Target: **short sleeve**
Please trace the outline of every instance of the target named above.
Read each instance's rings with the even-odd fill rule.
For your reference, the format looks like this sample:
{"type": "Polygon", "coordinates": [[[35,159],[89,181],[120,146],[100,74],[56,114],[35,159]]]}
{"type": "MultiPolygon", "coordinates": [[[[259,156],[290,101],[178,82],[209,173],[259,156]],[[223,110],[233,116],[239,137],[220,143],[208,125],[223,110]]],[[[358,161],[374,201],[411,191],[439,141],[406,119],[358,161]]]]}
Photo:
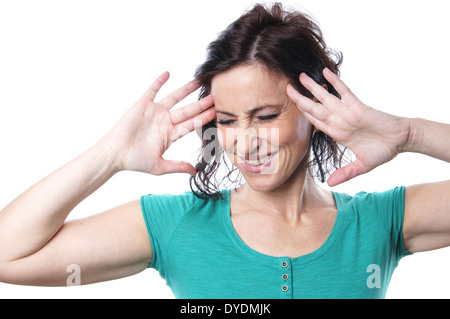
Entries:
{"type": "Polygon", "coordinates": [[[141,196],[140,201],[142,211],[151,244],[153,255],[152,261],[148,267],[157,269],[161,276],[165,277],[165,269],[164,264],[166,259],[165,256],[166,248],[172,234],[185,213],[194,205],[196,198],[192,192],[187,192],[180,195],[147,195],[141,196]]]}
{"type": "Polygon", "coordinates": [[[390,237],[392,250],[398,262],[403,257],[410,254],[406,249],[404,245],[403,234],[403,226],[405,206],[405,186],[400,186],[384,192],[377,192],[370,194],[372,204],[376,211],[377,216],[383,223],[383,225],[390,237]]]}

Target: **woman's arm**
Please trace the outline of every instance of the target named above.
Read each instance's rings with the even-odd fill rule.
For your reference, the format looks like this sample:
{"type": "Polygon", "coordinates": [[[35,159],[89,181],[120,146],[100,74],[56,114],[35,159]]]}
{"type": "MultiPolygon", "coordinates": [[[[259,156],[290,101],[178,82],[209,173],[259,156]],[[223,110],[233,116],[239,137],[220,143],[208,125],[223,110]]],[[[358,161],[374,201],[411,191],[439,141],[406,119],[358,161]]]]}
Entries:
{"type": "Polygon", "coordinates": [[[104,142],[99,142],[89,150],[37,183],[20,195],[0,212],[0,262],[16,260],[34,253],[44,246],[58,231],[72,209],[85,198],[96,190],[118,171],[117,165],[113,160],[113,156],[104,142]]]}
{"type": "MultiPolygon", "coordinates": [[[[405,213],[403,231],[405,247],[409,252],[417,252],[437,249],[450,246],[450,180],[437,183],[431,183],[411,186],[406,188],[405,195],[405,213]]],[[[405,146],[404,151],[422,153],[445,161],[450,162],[450,125],[429,121],[422,119],[409,119],[410,127],[410,137],[408,142],[405,146]]]]}
{"type": "Polygon", "coordinates": [[[424,154],[450,163],[450,124],[439,123],[419,118],[417,119],[404,119],[408,122],[409,130],[409,136],[408,141],[402,149],[403,152],[414,152],[424,154]]]}
{"type": "Polygon", "coordinates": [[[127,204],[104,213],[80,220],[64,223],[67,216],[75,206],[109,179],[118,170],[111,153],[103,142],[99,142],[94,147],[34,185],[6,207],[0,214],[0,281],[18,284],[37,285],[66,285],[72,265],[80,270],[80,280],[83,284],[111,279],[133,274],[145,268],[152,257],[152,251],[138,201],[127,204]]]}
{"type": "MultiPolygon", "coordinates": [[[[303,73],[300,77],[301,83],[317,98],[317,102],[303,96],[291,86],[287,86],[287,94],[296,104],[299,110],[317,129],[321,130],[341,144],[347,147],[355,154],[356,158],[354,162],[335,171],[327,181],[329,185],[333,186],[370,171],[376,167],[389,161],[402,152],[413,152],[425,154],[450,163],[450,125],[421,119],[413,119],[394,116],[371,108],[363,104],[339,78],[326,68],[323,73],[325,77],[341,95],[342,100],[330,94],[320,85],[303,73]]],[[[415,252],[440,248],[450,245],[450,181],[412,186],[406,188],[405,201],[405,213],[403,229],[405,248],[411,252],[415,252]]]]}
{"type": "Polygon", "coordinates": [[[168,111],[177,103],[198,88],[192,81],[158,103],[154,102],[156,94],[169,77],[169,73],[164,73],[152,85],[142,98],[123,116],[109,133],[86,152],[43,179],[19,196],[0,212],[0,281],[21,284],[50,285],[66,285],[68,266],[73,264],[80,268],[82,284],[117,278],[133,274],[145,268],[152,259],[152,252],[138,200],[100,214],[76,221],[64,222],[72,209],[88,196],[95,191],[117,172],[123,170],[135,170],[157,175],[175,172],[195,173],[195,169],[189,163],[165,160],[162,156],[172,142],[194,129],[194,126],[205,124],[214,118],[214,109],[205,110],[211,106],[213,100],[209,97],[180,109],[168,111]]]}

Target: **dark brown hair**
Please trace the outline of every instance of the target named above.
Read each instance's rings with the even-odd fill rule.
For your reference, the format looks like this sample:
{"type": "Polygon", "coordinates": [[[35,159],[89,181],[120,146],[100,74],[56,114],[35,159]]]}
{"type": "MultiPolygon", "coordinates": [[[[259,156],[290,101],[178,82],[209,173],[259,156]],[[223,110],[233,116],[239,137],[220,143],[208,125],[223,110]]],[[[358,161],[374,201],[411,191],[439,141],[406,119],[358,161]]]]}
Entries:
{"type": "MultiPolygon", "coordinates": [[[[285,76],[289,81],[300,93],[311,98],[312,94],[299,83],[299,76],[303,71],[318,83],[326,85],[329,92],[339,97],[339,95],[323,76],[322,72],[325,67],[329,68],[333,73],[339,74],[339,66],[342,61],[342,54],[327,48],[321,30],[310,16],[295,10],[286,10],[279,2],[268,6],[257,4],[219,34],[218,38],[209,45],[205,62],[197,68],[195,76],[201,85],[200,98],[207,96],[210,92],[212,80],[214,76],[237,66],[252,62],[258,63],[264,66],[268,71],[285,76]]],[[[220,198],[220,185],[227,179],[231,182],[236,182],[230,178],[237,167],[228,167],[228,173],[221,178],[216,177],[220,163],[226,163],[224,153],[219,144],[218,140],[215,135],[210,139],[204,138],[203,133],[211,129],[217,129],[215,120],[203,126],[199,133],[202,138],[202,151],[196,168],[197,172],[196,176],[190,179],[191,188],[198,196],[205,198],[220,198]],[[205,157],[207,151],[213,152],[205,157]],[[199,192],[194,191],[194,185],[199,192]]],[[[341,165],[344,151],[334,140],[322,132],[314,130],[311,140],[311,159],[308,166],[313,167],[314,175],[323,183],[330,172],[341,165]]]]}

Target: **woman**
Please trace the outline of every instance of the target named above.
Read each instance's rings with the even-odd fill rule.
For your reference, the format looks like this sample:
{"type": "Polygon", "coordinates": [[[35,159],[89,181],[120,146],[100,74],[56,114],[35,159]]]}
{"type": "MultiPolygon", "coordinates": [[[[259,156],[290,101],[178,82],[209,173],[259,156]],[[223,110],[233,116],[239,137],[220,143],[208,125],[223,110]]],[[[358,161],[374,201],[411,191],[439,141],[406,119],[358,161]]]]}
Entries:
{"type": "Polygon", "coordinates": [[[314,181],[314,175],[323,181],[333,169],[338,168],[326,180],[331,187],[368,171],[392,159],[400,152],[417,152],[450,162],[450,151],[441,142],[450,139],[450,126],[420,119],[399,118],[370,108],[361,103],[337,76],[340,58],[327,48],[316,25],[304,15],[296,12],[284,12],[279,4],[268,8],[257,6],[235,22],[210,46],[207,61],[196,71],[197,82],[189,83],[157,103],[156,95],[169,77],[169,73],[162,74],[135,105],[121,118],[109,133],[86,152],[31,187],[0,212],[0,281],[31,285],[67,285],[67,266],[76,265],[80,271],[82,285],[136,274],[149,266],[157,268],[177,297],[210,298],[369,298],[384,297],[392,273],[400,258],[410,253],[450,246],[450,220],[448,216],[450,182],[396,188],[382,193],[348,195],[324,191],[314,181]],[[149,195],[106,212],[80,220],[64,222],[71,210],[115,174],[124,169],[159,175],[181,171],[193,175],[191,186],[197,190],[178,196],[149,195]],[[187,163],[165,160],[162,156],[172,142],[200,126],[204,152],[196,168],[187,163]],[[222,149],[243,176],[245,184],[232,191],[219,188],[215,180],[222,149]],[[203,87],[200,100],[181,109],[169,110],[199,87],[203,87]],[[341,168],[344,153],[340,144],[354,152],[356,161],[341,168]]]}

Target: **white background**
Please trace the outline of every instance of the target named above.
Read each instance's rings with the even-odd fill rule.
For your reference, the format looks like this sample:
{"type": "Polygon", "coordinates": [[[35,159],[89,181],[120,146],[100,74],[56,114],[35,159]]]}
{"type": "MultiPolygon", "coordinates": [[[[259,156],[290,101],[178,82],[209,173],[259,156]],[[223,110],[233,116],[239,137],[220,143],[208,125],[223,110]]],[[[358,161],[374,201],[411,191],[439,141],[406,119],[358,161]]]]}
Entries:
{"type": "MultiPolygon", "coordinates": [[[[161,97],[192,79],[195,68],[203,61],[207,44],[230,23],[240,16],[254,1],[83,1],[11,1],[0,1],[0,208],[4,207],[19,194],[38,180],[84,151],[108,131],[115,122],[140,96],[157,76],[165,70],[171,71],[172,77],[162,91],[161,97]]],[[[419,117],[450,123],[450,103],[448,99],[450,41],[447,36],[450,26],[446,0],[413,1],[409,0],[344,1],[304,0],[284,3],[309,11],[319,22],[329,46],[343,52],[342,78],[364,103],[387,112],[408,117],[419,117]]],[[[173,298],[170,291],[155,270],[147,270],[133,277],[81,287],[45,288],[0,284],[0,298],[173,298]]],[[[387,298],[450,298],[450,247],[436,251],[416,254],[403,259],[393,276],[387,298]]],[[[114,177],[98,191],[78,206],[69,218],[76,218],[100,212],[148,193],[181,193],[189,189],[187,176],[178,174],[158,177],[132,172],[122,172],[114,177]]],[[[395,186],[437,181],[450,178],[450,169],[447,163],[416,154],[402,154],[393,161],[367,174],[335,188],[335,190],[353,194],[361,190],[370,191],[385,190],[395,186]]],[[[171,147],[168,157],[189,160],[199,144],[192,134],[171,147]]],[[[443,147],[450,147],[450,141],[442,140],[443,147]]],[[[197,99],[194,93],[188,101],[197,99]]]]}

